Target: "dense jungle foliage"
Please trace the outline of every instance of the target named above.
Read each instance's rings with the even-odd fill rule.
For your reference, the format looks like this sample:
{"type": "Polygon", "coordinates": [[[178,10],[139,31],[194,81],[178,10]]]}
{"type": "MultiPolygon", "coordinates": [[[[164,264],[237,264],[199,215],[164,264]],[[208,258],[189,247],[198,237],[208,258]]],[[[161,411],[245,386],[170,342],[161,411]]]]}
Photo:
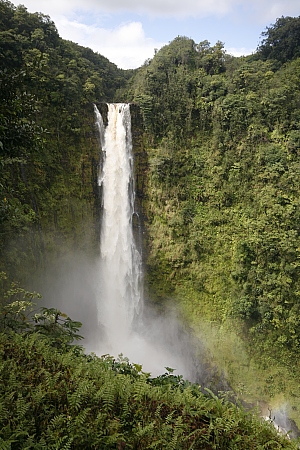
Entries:
{"type": "MultiPolygon", "coordinates": [[[[149,159],[147,178],[143,180],[142,209],[146,221],[147,241],[146,281],[149,300],[159,305],[170,299],[178,305],[184,319],[207,345],[209,357],[225,374],[237,395],[249,401],[265,400],[274,407],[286,403],[289,416],[300,426],[299,363],[300,341],[300,276],[300,241],[299,237],[300,169],[300,18],[281,17],[263,33],[260,45],[252,56],[235,58],[225,52],[223,43],[196,42],[185,37],[178,37],[160,50],[137,71],[123,71],[94,51],[60,38],[52,19],[40,13],[29,14],[25,8],[0,0],[0,167],[0,268],[8,273],[9,278],[26,282],[50,260],[74,248],[95,253],[100,202],[97,182],[99,151],[94,130],[93,101],[126,101],[138,103],[142,111],[145,129],[143,145],[149,159]]],[[[13,325],[8,334],[6,321],[1,338],[3,393],[3,448],[38,448],[96,448],[104,444],[109,448],[152,448],[166,448],[164,442],[172,442],[172,448],[290,448],[288,443],[273,435],[249,416],[226,401],[206,397],[189,386],[187,391],[168,383],[168,388],[157,393],[146,376],[125,361],[119,363],[128,376],[118,373],[111,359],[90,358],[67,340],[57,348],[57,339],[47,327],[33,327],[13,325]],[[100,440],[81,442],[75,431],[89,428],[100,440]],[[136,401],[144,400],[143,406],[129,405],[127,399],[136,395],[134,377],[143,388],[136,401]],[[109,404],[102,394],[110,385],[114,397],[109,404]],[[187,412],[184,401],[197,403],[196,410],[187,412]],[[35,408],[39,411],[35,420],[30,413],[35,408]],[[16,408],[15,413],[7,418],[9,408],[16,408]],[[121,383],[128,387],[121,393],[121,383]],[[205,409],[203,421],[199,411],[205,409]]],[[[62,326],[65,331],[74,322],[68,319],[62,326]]],[[[9,286],[8,280],[2,280],[2,292],[9,286]]],[[[55,317],[55,311],[44,310],[46,316],[55,317]]],[[[93,439],[86,433],[82,439],[93,439]]]]}
{"type": "Polygon", "coordinates": [[[292,415],[299,421],[299,415],[300,289],[300,239],[299,235],[300,191],[300,57],[300,18],[279,18],[263,35],[256,53],[247,57],[235,58],[225,53],[221,41],[212,46],[206,41],[199,44],[185,37],[179,37],[163,48],[141,68],[130,82],[128,95],[141,105],[148,137],[147,143],[150,167],[147,206],[150,251],[147,271],[151,294],[155,293],[158,302],[167,297],[176,298],[187,319],[212,349],[212,353],[237,388],[236,381],[240,380],[245,395],[265,396],[281,403],[283,391],[288,395],[292,415]]]}
{"type": "Polygon", "coordinates": [[[93,101],[111,100],[116,89],[123,85],[130,74],[119,69],[105,58],[89,49],[60,38],[54,24],[49,17],[39,13],[29,14],[24,6],[14,7],[9,1],[0,1],[0,145],[1,157],[0,162],[2,173],[0,188],[0,204],[1,218],[0,247],[2,255],[1,266],[5,260],[5,270],[13,276],[19,277],[21,272],[28,277],[31,272],[24,273],[23,260],[29,261],[30,271],[44,264],[49,248],[62,253],[66,241],[75,246],[90,247],[94,242],[95,233],[88,231],[95,227],[93,218],[98,208],[97,180],[99,153],[93,127],[93,101]]]}
{"type": "Polygon", "coordinates": [[[174,375],[169,367],[166,373],[156,378],[151,378],[150,374],[142,372],[142,367],[120,356],[117,360],[108,355],[100,357],[85,354],[80,346],[73,344],[73,339],[80,339],[78,332],[81,324],[73,321],[58,310],[45,308],[34,313],[32,300],[37,295],[14,285],[6,292],[11,302],[1,308],[0,325],[1,382],[0,387],[0,445],[2,449],[127,449],[225,449],[297,449],[297,444],[278,434],[272,423],[259,418],[253,411],[247,412],[224,397],[216,397],[208,388],[202,392],[199,386],[185,381],[179,376],[174,375]],[[26,316],[30,310],[31,317],[26,316]]]}

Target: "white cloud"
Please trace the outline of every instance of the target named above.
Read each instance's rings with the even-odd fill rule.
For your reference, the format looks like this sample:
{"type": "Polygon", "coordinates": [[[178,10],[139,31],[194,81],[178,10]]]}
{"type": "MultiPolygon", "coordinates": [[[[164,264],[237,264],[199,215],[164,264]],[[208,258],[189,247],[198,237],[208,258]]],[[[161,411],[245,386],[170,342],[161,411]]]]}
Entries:
{"type": "Polygon", "coordinates": [[[71,21],[64,17],[60,17],[57,26],[60,34],[68,39],[90,48],[98,52],[122,68],[127,69],[141,66],[147,58],[153,57],[154,53],[154,48],[159,48],[165,43],[156,42],[152,39],[146,37],[141,22],[135,22],[125,23],[114,29],[107,29],[98,27],[94,25],[90,26],[84,24],[77,21],[71,21]]]}
{"type": "MultiPolygon", "coordinates": [[[[103,6],[106,9],[111,10],[120,9],[148,14],[152,16],[169,17],[171,16],[176,17],[203,17],[209,14],[223,15],[230,11],[231,7],[239,0],[213,0],[209,1],[205,0],[145,0],[142,2],[138,2],[135,0],[117,0],[110,6],[110,0],[102,0],[103,6]]],[[[95,0],[89,0],[93,2],[95,0]]]]}
{"type": "Polygon", "coordinates": [[[204,17],[208,14],[213,14],[220,15],[225,14],[231,10],[233,6],[238,4],[242,0],[184,0],[144,0],[142,1],[130,0],[42,0],[25,0],[24,2],[30,11],[39,11],[49,15],[68,14],[72,11],[81,11],[108,12],[114,13],[117,12],[146,13],[152,16],[160,17],[163,16],[183,17],[194,16],[204,17]]]}
{"type": "Polygon", "coordinates": [[[256,22],[261,23],[274,23],[276,19],[282,16],[292,16],[292,17],[300,15],[300,5],[299,0],[253,0],[249,3],[248,10],[252,12],[253,17],[254,17],[256,22]]]}
{"type": "Polygon", "coordinates": [[[109,12],[113,13],[117,12],[144,13],[158,17],[164,16],[183,17],[204,17],[208,15],[224,15],[234,11],[238,8],[253,12],[257,19],[273,19],[282,15],[289,15],[296,16],[300,14],[300,9],[299,0],[197,0],[144,0],[142,1],[130,0],[32,0],[25,0],[24,3],[31,10],[40,11],[50,15],[64,14],[76,11],[90,11],[106,13],[109,12]]]}
{"type": "MultiPolygon", "coordinates": [[[[50,16],[55,23],[61,36],[97,51],[122,68],[133,68],[138,67],[148,58],[153,56],[154,48],[159,48],[165,43],[159,42],[160,29],[155,30],[156,39],[146,36],[141,22],[144,16],[136,18],[138,14],[145,14],[149,17],[169,18],[173,17],[178,19],[191,17],[199,19],[199,27],[201,27],[201,18],[207,17],[211,19],[215,17],[224,17],[225,21],[233,19],[236,24],[243,23],[250,29],[256,24],[265,26],[275,22],[276,18],[289,15],[294,16],[300,15],[300,4],[298,0],[177,0],[40,0],[24,0],[23,2],[30,12],[39,11],[50,16]],[[135,15],[129,22],[117,24],[122,12],[127,14],[127,19],[130,14],[135,15]]],[[[236,56],[242,53],[250,54],[252,49],[236,49],[228,49],[228,51],[236,56]]],[[[179,21],[174,20],[174,30],[173,37],[177,35],[176,25],[179,21]]]]}
{"type": "Polygon", "coordinates": [[[236,48],[230,47],[232,48],[226,48],[226,52],[229,54],[237,57],[250,55],[255,52],[256,49],[251,49],[243,47],[241,48],[236,48]]]}

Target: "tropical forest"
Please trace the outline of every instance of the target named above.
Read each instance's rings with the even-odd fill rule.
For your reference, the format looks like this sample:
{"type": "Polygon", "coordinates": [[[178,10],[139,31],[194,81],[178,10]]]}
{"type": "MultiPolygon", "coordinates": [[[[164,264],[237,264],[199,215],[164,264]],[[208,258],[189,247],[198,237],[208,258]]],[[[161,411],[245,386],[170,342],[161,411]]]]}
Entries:
{"type": "MultiPolygon", "coordinates": [[[[178,35],[137,69],[122,70],[97,52],[61,38],[52,19],[41,12],[31,13],[23,6],[0,0],[0,450],[37,449],[82,449],[251,450],[300,448],[300,421],[300,17],[281,17],[261,31],[259,45],[253,55],[234,57],[226,52],[224,42],[197,41],[178,35]],[[167,363],[160,374],[154,374],[140,361],[130,359],[124,350],[120,355],[99,354],[88,344],[101,339],[95,299],[102,286],[93,287],[98,265],[103,207],[101,168],[105,163],[94,112],[99,109],[107,126],[107,104],[130,104],[136,212],[130,222],[142,254],[144,314],[178,320],[178,336],[171,339],[175,354],[192,352],[190,378],[167,363]]],[[[118,327],[111,332],[118,336],[118,327]]]]}

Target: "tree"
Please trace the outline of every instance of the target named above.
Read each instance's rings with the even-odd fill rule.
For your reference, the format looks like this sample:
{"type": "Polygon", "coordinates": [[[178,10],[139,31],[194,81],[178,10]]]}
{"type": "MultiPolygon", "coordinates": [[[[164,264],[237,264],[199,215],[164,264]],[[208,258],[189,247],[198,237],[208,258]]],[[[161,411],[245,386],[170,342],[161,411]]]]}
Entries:
{"type": "Polygon", "coordinates": [[[266,29],[262,34],[263,38],[258,49],[258,55],[262,60],[274,59],[284,63],[287,61],[292,60],[300,56],[300,15],[298,18],[290,17],[283,17],[277,19],[275,23],[266,29]]]}
{"type": "Polygon", "coordinates": [[[37,142],[37,138],[41,130],[35,123],[36,103],[34,96],[26,92],[26,88],[24,84],[25,72],[13,70],[14,71],[0,70],[0,94],[1,98],[0,113],[0,155],[3,157],[26,157],[36,146],[37,142]]]}

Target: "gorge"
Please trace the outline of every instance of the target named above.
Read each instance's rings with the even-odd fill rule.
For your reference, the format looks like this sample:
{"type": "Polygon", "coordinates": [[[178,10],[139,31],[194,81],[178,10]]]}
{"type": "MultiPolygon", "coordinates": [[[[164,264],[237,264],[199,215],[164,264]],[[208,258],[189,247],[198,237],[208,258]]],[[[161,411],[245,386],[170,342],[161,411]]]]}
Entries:
{"type": "MultiPolygon", "coordinates": [[[[85,405],[85,375],[97,385],[87,403],[86,424],[97,401],[110,407],[112,416],[103,421],[103,445],[124,445],[114,430],[126,430],[133,416],[142,410],[162,420],[171,434],[187,419],[176,408],[168,423],[164,422],[170,402],[188,394],[177,374],[196,382],[190,397],[198,398],[200,384],[221,392],[218,400],[209,395],[203,399],[215,421],[219,405],[223,420],[221,433],[226,432],[225,418],[237,412],[222,396],[225,389],[217,381],[225,378],[240,402],[265,405],[264,416],[286,414],[300,426],[299,366],[300,342],[300,226],[300,83],[299,45],[296,40],[286,42],[290,51],[285,54],[285,29],[297,32],[300,18],[282,18],[269,28],[254,55],[236,58],[226,53],[220,42],[215,45],[178,36],[138,69],[125,72],[91,50],[61,39],[50,18],[0,0],[1,37],[0,42],[0,165],[1,169],[0,204],[1,349],[5,349],[6,385],[2,398],[22,423],[32,410],[55,405],[62,415],[40,413],[39,430],[46,426],[49,442],[55,438],[59,448],[60,430],[67,430],[69,417],[78,419],[75,397],[85,405]],[[108,382],[118,402],[123,381],[135,398],[141,398],[133,380],[138,380],[148,394],[153,383],[158,383],[160,399],[175,387],[176,396],[170,395],[161,410],[157,399],[135,407],[128,416],[125,405],[120,423],[111,397],[100,390],[105,376],[120,380],[108,382]],[[63,350],[60,338],[67,328],[57,326],[55,309],[66,315],[64,323],[71,327],[81,321],[85,352],[68,342],[63,350]],[[23,306],[33,300],[35,291],[42,295],[31,308],[51,310],[52,326],[38,327],[23,316],[23,306]],[[162,374],[166,367],[177,370],[153,381],[126,362],[118,361],[119,352],[147,373],[162,374]],[[28,398],[25,390],[44,382],[44,372],[52,388],[43,392],[44,403],[38,401],[38,389],[28,398]],[[112,160],[117,155],[115,135],[130,159],[112,160]],[[11,307],[20,307],[11,323],[7,319],[11,307]],[[100,112],[96,132],[94,104],[100,112]],[[119,371],[128,372],[131,382],[126,380],[119,371]],[[121,296],[133,303],[117,303],[121,296]],[[47,426],[53,418],[54,434],[47,426]],[[16,391],[24,396],[16,402],[16,391]],[[120,187],[113,200],[109,196],[120,187]],[[23,400],[28,406],[23,416],[23,400]],[[70,406],[71,415],[63,410],[70,406]]],[[[250,435],[243,418],[226,436],[250,435]]],[[[133,431],[138,443],[141,431],[151,443],[151,428],[133,431]]],[[[208,432],[204,420],[192,425],[208,432]]],[[[3,414],[3,430],[9,429],[7,414],[3,414]]],[[[35,422],[28,418],[28,435],[35,422]]],[[[253,433],[261,436],[260,423],[253,433]]]]}
{"type": "MultiPolygon", "coordinates": [[[[192,344],[181,330],[181,341],[180,340],[180,325],[177,321],[174,312],[168,311],[169,315],[158,314],[151,310],[149,305],[144,303],[144,285],[141,240],[139,249],[134,235],[133,221],[139,223],[139,213],[136,209],[135,198],[135,190],[134,157],[132,149],[131,122],[130,104],[108,104],[106,127],[97,106],[95,106],[96,125],[99,133],[99,141],[101,148],[101,159],[98,183],[102,192],[102,208],[100,234],[99,286],[97,293],[97,302],[99,329],[93,332],[99,336],[98,343],[95,339],[92,347],[87,343],[89,349],[99,354],[110,354],[116,357],[122,353],[132,361],[142,365],[143,369],[155,376],[164,373],[166,366],[192,381],[196,381],[197,362],[192,360],[192,344]]],[[[143,233],[138,223],[139,233],[143,233]]]]}

